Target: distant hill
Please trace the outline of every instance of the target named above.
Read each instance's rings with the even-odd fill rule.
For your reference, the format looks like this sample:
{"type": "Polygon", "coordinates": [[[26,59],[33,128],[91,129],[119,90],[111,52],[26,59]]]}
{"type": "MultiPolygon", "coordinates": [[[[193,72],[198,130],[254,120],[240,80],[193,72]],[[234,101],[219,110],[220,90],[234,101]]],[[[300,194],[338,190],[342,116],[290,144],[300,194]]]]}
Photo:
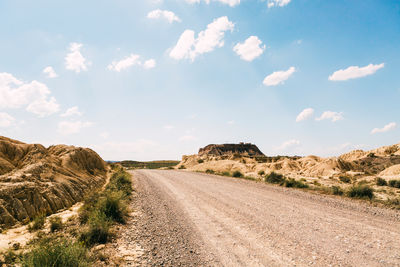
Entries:
{"type": "Polygon", "coordinates": [[[144,169],[152,169],[167,168],[176,166],[180,161],[167,160],[153,161],[142,162],[138,161],[125,160],[125,161],[118,162],[122,165],[122,166],[127,168],[144,169]]]}

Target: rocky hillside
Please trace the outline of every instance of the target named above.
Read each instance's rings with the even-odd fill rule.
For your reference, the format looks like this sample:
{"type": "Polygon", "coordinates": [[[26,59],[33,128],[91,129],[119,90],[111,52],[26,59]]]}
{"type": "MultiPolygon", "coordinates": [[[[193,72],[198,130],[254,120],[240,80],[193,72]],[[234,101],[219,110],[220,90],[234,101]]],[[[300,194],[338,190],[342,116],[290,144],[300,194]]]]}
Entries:
{"type": "Polygon", "coordinates": [[[264,156],[264,154],[260,151],[256,145],[248,143],[241,143],[237,144],[219,144],[221,145],[212,144],[200,149],[198,155],[201,156],[238,156],[236,155],[243,156],[248,156],[252,157],[259,156],[264,156]]]}
{"type": "Polygon", "coordinates": [[[89,149],[63,145],[51,146],[47,148],[39,144],[27,144],[4,137],[0,137],[0,226],[10,226],[18,222],[26,222],[41,213],[51,214],[61,209],[69,207],[82,199],[87,192],[104,184],[106,179],[106,164],[97,153],[89,149]]]}
{"type": "MultiPolygon", "coordinates": [[[[400,144],[388,146],[369,151],[356,150],[337,157],[323,158],[315,156],[299,157],[286,157],[282,156],[270,157],[255,155],[245,152],[238,156],[230,150],[226,152],[219,147],[226,145],[211,145],[201,149],[197,155],[184,156],[177,168],[185,168],[195,171],[205,171],[208,169],[219,172],[230,171],[239,171],[246,175],[256,177],[260,171],[267,173],[274,171],[286,175],[294,177],[306,177],[327,178],[344,174],[348,175],[371,176],[396,177],[400,176],[400,144]]],[[[255,147],[259,151],[256,146],[250,145],[255,147]]]]}

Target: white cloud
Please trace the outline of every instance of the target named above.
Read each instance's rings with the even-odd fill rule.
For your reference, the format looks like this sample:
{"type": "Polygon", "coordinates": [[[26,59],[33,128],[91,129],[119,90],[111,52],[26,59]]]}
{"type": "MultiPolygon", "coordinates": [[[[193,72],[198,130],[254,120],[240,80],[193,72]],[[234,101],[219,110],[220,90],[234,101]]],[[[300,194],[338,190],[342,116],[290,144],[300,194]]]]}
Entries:
{"type": "Polygon", "coordinates": [[[11,116],[8,114],[4,112],[0,112],[0,127],[5,128],[9,127],[14,123],[15,119],[11,116]]]}
{"type": "Polygon", "coordinates": [[[77,106],[73,106],[75,107],[72,107],[66,110],[67,111],[59,116],[64,117],[68,117],[76,115],[77,116],[81,116],[82,114],[82,112],[80,112],[78,107],[77,106]]]}
{"type": "Polygon", "coordinates": [[[165,10],[156,9],[158,10],[154,10],[148,13],[147,18],[152,19],[154,19],[165,18],[169,23],[173,23],[174,21],[179,22],[182,20],[171,11],[165,10]]]}
{"type": "Polygon", "coordinates": [[[286,71],[278,71],[274,72],[266,77],[265,78],[263,82],[264,85],[267,86],[275,86],[281,84],[282,84],[296,71],[295,67],[291,67],[286,71]]]}
{"type": "Polygon", "coordinates": [[[185,136],[181,136],[179,139],[179,141],[184,141],[182,142],[191,141],[196,141],[197,139],[195,136],[191,135],[183,135],[185,136]]]}
{"type": "Polygon", "coordinates": [[[51,66],[47,66],[49,67],[44,68],[43,73],[46,74],[47,78],[54,78],[58,77],[58,76],[54,70],[51,66]]]}
{"type": "Polygon", "coordinates": [[[242,59],[246,61],[252,61],[263,53],[266,47],[265,45],[261,46],[262,42],[257,36],[251,36],[243,43],[239,43],[235,45],[233,49],[240,57],[242,59]]]}
{"type": "Polygon", "coordinates": [[[202,31],[198,34],[197,38],[195,38],[195,32],[191,30],[185,30],[180,37],[176,45],[169,54],[171,58],[178,60],[185,59],[185,58],[193,60],[199,55],[213,51],[216,47],[220,47],[224,46],[224,38],[225,32],[229,30],[232,31],[234,28],[234,24],[225,16],[214,20],[213,22],[208,25],[206,30],[202,31]]]}
{"type": "Polygon", "coordinates": [[[300,141],[295,139],[290,139],[292,140],[289,140],[281,144],[278,148],[279,150],[283,150],[294,147],[300,145],[300,141]]]}
{"type": "Polygon", "coordinates": [[[93,123],[92,122],[72,121],[60,121],[58,125],[58,132],[64,135],[67,135],[79,133],[81,130],[81,129],[89,127],[93,125],[93,123]]]}
{"type": "Polygon", "coordinates": [[[150,59],[146,61],[145,61],[143,65],[144,68],[147,69],[151,69],[155,67],[156,67],[156,61],[154,59],[150,59]]]}
{"type": "Polygon", "coordinates": [[[77,73],[81,72],[82,71],[87,71],[88,67],[89,64],[90,66],[90,62],[87,62],[86,60],[81,53],[80,50],[82,48],[83,44],[75,43],[71,43],[69,48],[69,52],[65,58],[65,66],[67,70],[71,70],[76,72],[77,73]]]}
{"type": "MultiPolygon", "coordinates": [[[[240,0],[212,0],[214,1],[229,5],[231,7],[233,7],[240,4],[240,0]]],[[[187,0],[185,1],[191,4],[198,3],[199,3],[202,1],[200,0],[187,0]]],[[[202,0],[206,3],[208,4],[212,1],[210,0],[202,0]]]]}
{"type": "Polygon", "coordinates": [[[0,73],[0,108],[20,108],[25,106],[27,111],[43,117],[54,113],[59,110],[59,106],[55,98],[50,96],[51,92],[45,84],[35,81],[29,83],[25,83],[15,78],[12,74],[6,73],[0,73]]]}
{"type": "Polygon", "coordinates": [[[375,65],[371,64],[370,64],[364,67],[352,66],[349,67],[343,70],[343,69],[336,71],[330,76],[329,75],[329,80],[334,81],[343,81],[351,79],[359,78],[374,74],[375,72],[384,67],[384,63],[383,63],[375,65]]]}
{"type": "Polygon", "coordinates": [[[338,120],[343,120],[343,113],[341,112],[340,112],[327,111],[323,112],[321,116],[315,119],[318,121],[325,120],[331,120],[333,122],[340,121],[338,120]]]}
{"type": "Polygon", "coordinates": [[[232,125],[236,123],[235,122],[234,120],[231,120],[227,122],[228,125],[232,125]]]}
{"type": "Polygon", "coordinates": [[[131,55],[119,61],[114,61],[107,67],[110,71],[111,70],[119,72],[122,70],[126,69],[134,65],[141,65],[141,63],[139,60],[140,56],[139,55],[131,54],[131,55]]]}
{"type": "Polygon", "coordinates": [[[190,56],[191,50],[195,42],[195,32],[191,30],[185,30],[181,35],[175,47],[171,50],[170,54],[169,54],[171,58],[178,60],[191,57],[190,56]]]}
{"type": "Polygon", "coordinates": [[[307,108],[305,109],[301,112],[300,112],[296,118],[296,122],[298,122],[306,120],[312,116],[313,116],[314,112],[314,109],[312,108],[307,108]]]}
{"type": "Polygon", "coordinates": [[[121,72],[121,71],[129,68],[135,65],[137,66],[141,66],[145,69],[150,69],[155,67],[157,62],[153,59],[146,60],[143,64],[140,60],[140,55],[132,54],[131,55],[119,61],[114,61],[110,64],[109,64],[107,68],[112,71],[121,72]]]}
{"type": "Polygon", "coordinates": [[[394,122],[392,122],[386,125],[382,128],[374,128],[371,132],[371,134],[382,133],[387,132],[396,128],[397,124],[394,122]]]}
{"type": "Polygon", "coordinates": [[[276,7],[277,6],[282,7],[287,5],[292,1],[290,0],[268,0],[268,8],[276,7]]]}

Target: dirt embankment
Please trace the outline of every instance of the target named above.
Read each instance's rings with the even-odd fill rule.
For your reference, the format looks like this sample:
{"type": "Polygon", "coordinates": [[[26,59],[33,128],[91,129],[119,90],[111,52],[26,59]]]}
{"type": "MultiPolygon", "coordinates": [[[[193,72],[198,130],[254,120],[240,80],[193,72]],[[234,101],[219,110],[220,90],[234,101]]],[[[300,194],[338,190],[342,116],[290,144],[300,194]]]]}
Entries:
{"type": "Polygon", "coordinates": [[[8,227],[20,222],[26,222],[41,213],[51,214],[61,209],[70,207],[75,203],[81,200],[87,192],[104,184],[106,179],[106,164],[97,153],[89,149],[63,145],[51,146],[47,148],[38,144],[27,144],[4,137],[0,137],[0,226],[8,227]]]}

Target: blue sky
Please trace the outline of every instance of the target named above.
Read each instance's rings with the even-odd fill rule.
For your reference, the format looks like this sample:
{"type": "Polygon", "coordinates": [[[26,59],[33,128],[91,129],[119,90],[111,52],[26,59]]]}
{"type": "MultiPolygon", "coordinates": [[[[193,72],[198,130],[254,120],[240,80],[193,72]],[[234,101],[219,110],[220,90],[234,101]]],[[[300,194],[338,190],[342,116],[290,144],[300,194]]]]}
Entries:
{"type": "Polygon", "coordinates": [[[0,1],[0,134],[30,143],[42,143],[46,145],[62,143],[93,148],[106,160],[134,159],[139,160],[164,159],[178,159],[184,154],[194,154],[201,147],[211,143],[240,142],[255,142],[266,155],[287,154],[332,156],[354,149],[367,149],[399,142],[400,58],[400,1],[256,0],[193,0],[35,1],[0,1]]]}

